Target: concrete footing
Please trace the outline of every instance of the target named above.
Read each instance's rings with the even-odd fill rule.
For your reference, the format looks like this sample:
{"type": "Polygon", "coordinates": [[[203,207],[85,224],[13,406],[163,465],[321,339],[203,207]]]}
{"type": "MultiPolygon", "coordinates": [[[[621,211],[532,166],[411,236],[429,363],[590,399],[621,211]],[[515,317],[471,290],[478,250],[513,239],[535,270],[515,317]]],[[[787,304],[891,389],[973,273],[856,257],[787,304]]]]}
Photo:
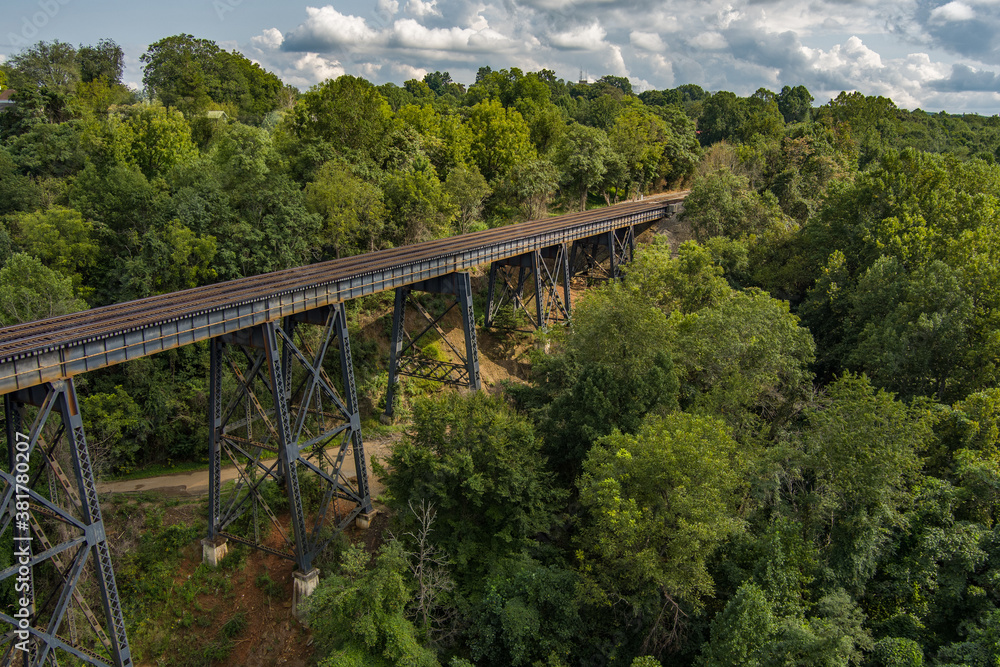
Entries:
{"type": "Polygon", "coordinates": [[[370,512],[357,515],[355,522],[358,529],[367,530],[370,526],[372,519],[373,521],[378,512],[377,510],[373,510],[370,512]]]}
{"type": "Polygon", "coordinates": [[[223,537],[217,537],[215,538],[206,538],[201,541],[203,549],[203,563],[206,563],[213,567],[217,567],[228,552],[227,539],[223,537]]]}
{"type": "Polygon", "coordinates": [[[318,585],[320,572],[318,568],[314,568],[306,572],[297,571],[293,572],[293,598],[292,605],[293,613],[297,619],[305,625],[305,615],[301,605],[316,589],[318,585]]]}

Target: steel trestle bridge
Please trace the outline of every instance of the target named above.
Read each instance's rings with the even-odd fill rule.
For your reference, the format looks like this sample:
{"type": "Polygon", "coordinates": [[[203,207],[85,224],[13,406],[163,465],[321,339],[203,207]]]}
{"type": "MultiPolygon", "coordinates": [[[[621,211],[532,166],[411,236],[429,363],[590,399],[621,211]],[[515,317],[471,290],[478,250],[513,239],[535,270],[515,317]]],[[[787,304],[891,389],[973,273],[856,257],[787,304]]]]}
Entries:
{"type": "Polygon", "coordinates": [[[208,536],[202,543],[205,560],[215,565],[230,539],[295,561],[295,597],[308,595],[319,580],[312,561],[337,531],[356,520],[365,526],[372,510],[344,302],[363,296],[395,289],[386,416],[392,415],[398,378],[405,375],[479,389],[480,381],[470,269],[490,263],[485,325],[538,328],[570,317],[570,278],[613,279],[633,256],[636,234],[679,211],[686,192],[406,246],[133,301],[0,329],[0,392],[3,396],[9,472],[0,470],[0,560],[6,543],[15,545],[12,565],[0,561],[0,583],[15,581],[14,608],[0,610],[1,664],[57,664],[57,656],[69,656],[97,665],[133,665],[96,488],[91,451],[87,443],[73,376],[204,340],[210,342],[209,445],[210,472],[208,536]],[[285,526],[266,502],[261,485],[277,481],[287,497],[290,520],[285,526]],[[439,322],[454,307],[460,311],[466,345],[458,350],[445,338],[439,322]],[[421,356],[423,337],[432,331],[452,349],[458,363],[421,356]],[[412,295],[424,291],[452,298],[442,313],[431,313],[412,295]],[[404,327],[406,307],[415,308],[424,321],[424,330],[412,335],[404,327]],[[240,475],[234,485],[221,485],[221,467],[226,462],[236,465],[240,475]],[[324,364],[330,354],[339,359],[339,375],[330,376],[324,364]],[[84,572],[91,572],[97,586],[80,587],[84,572]],[[261,539],[272,528],[279,541],[261,539]]]}

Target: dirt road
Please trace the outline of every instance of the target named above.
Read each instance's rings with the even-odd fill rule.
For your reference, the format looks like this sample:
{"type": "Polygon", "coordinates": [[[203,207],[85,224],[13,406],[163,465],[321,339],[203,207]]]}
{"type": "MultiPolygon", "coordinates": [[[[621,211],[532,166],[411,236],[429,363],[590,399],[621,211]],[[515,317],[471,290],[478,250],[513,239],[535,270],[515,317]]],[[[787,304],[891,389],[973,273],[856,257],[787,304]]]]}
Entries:
{"type": "MultiPolygon", "coordinates": [[[[142,479],[98,483],[98,490],[100,494],[145,492],[152,491],[165,495],[177,497],[190,497],[208,495],[209,473],[205,470],[177,473],[142,479]]],[[[374,439],[365,442],[365,449],[370,487],[370,492],[373,499],[378,497],[385,488],[372,473],[370,458],[374,455],[383,458],[388,455],[391,445],[396,441],[397,437],[374,439]]],[[[225,466],[221,475],[223,483],[237,478],[238,472],[236,466],[225,466]]],[[[348,479],[356,475],[353,457],[348,457],[344,464],[344,474],[348,479]]]]}

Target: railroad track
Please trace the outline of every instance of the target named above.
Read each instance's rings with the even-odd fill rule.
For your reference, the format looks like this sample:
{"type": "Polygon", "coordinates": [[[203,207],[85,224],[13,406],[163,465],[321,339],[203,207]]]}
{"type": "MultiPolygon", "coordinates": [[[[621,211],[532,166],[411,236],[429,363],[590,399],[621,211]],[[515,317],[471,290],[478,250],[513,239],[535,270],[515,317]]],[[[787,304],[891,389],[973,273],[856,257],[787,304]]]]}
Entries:
{"type": "MultiPolygon", "coordinates": [[[[39,376],[38,382],[17,378],[18,371],[4,368],[15,361],[90,344],[143,332],[153,328],[176,322],[172,331],[178,340],[150,348],[148,354],[218,335],[215,331],[195,331],[193,319],[222,312],[245,311],[247,306],[280,299],[284,305],[278,310],[309,310],[309,303],[285,303],[290,295],[301,295],[336,286],[326,297],[326,304],[390,289],[438,275],[530,251],[530,246],[558,237],[560,242],[582,238],[596,225],[634,224],[635,220],[661,217],[686,196],[687,192],[655,197],[594,210],[543,219],[329,261],[88,310],[64,316],[0,328],[0,394],[52,378],[39,376]],[[358,284],[364,287],[344,295],[342,286],[358,284]],[[15,387],[4,382],[13,378],[15,387]]],[[[107,358],[108,363],[90,364],[78,372],[136,357],[124,354],[107,358]]],[[[222,324],[233,319],[227,315],[222,324]]]]}

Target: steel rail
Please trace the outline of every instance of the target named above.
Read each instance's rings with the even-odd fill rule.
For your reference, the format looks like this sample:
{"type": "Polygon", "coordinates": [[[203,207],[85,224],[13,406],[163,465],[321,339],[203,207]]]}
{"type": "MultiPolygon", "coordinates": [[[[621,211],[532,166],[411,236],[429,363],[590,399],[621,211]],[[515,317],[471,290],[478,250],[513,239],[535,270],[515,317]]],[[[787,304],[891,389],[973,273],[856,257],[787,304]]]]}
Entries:
{"type": "Polygon", "coordinates": [[[562,243],[568,243],[627,226],[655,221],[675,211],[687,193],[680,193],[578,213],[537,220],[269,273],[84,311],[64,316],[0,328],[0,395],[206,339],[369,294],[387,290],[562,243]]]}

